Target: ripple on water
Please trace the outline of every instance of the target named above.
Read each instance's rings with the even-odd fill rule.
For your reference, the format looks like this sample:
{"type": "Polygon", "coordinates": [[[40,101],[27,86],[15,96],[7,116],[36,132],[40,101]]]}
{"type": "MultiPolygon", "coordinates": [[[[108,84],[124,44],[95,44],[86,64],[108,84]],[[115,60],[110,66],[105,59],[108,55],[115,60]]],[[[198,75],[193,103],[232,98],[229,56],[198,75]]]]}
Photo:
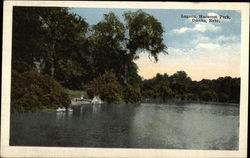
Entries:
{"type": "Polygon", "coordinates": [[[238,150],[239,128],[239,109],[237,106],[204,104],[161,104],[143,103],[140,105],[128,105],[124,104],[104,105],[85,105],[73,107],[73,112],[67,113],[48,112],[15,114],[11,115],[10,145],[35,146],[51,146],[94,147],[111,147],[134,148],[155,148],[178,149],[231,150],[238,150]]]}

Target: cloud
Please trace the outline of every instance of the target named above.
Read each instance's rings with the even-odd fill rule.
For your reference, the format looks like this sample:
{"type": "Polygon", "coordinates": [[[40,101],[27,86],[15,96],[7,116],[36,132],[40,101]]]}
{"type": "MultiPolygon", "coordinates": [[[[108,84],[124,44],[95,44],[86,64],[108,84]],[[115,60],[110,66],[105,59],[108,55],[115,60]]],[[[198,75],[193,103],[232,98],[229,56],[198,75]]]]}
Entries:
{"type": "Polygon", "coordinates": [[[214,42],[233,42],[240,41],[240,39],[235,36],[232,35],[228,36],[220,35],[222,36],[220,36],[214,40],[216,41],[214,42]]]}
{"type": "Polygon", "coordinates": [[[212,43],[198,43],[195,48],[200,49],[215,49],[220,47],[220,45],[212,43]]]}
{"type": "Polygon", "coordinates": [[[190,51],[178,48],[170,47],[168,50],[169,53],[174,56],[182,55],[186,53],[190,53],[188,52],[190,51]]]}
{"type": "Polygon", "coordinates": [[[202,24],[198,23],[200,24],[195,24],[194,27],[183,27],[178,29],[174,29],[171,31],[172,33],[181,34],[187,32],[195,31],[202,32],[210,31],[213,32],[219,31],[221,28],[218,26],[212,25],[214,24],[206,23],[200,23],[202,24]]]}
{"type": "Polygon", "coordinates": [[[210,37],[204,36],[200,34],[197,35],[193,38],[195,39],[191,41],[191,44],[195,45],[196,44],[202,42],[207,42],[211,40],[210,37]]]}
{"type": "Polygon", "coordinates": [[[190,45],[196,45],[200,43],[204,44],[205,43],[211,43],[211,42],[215,44],[228,43],[240,42],[240,38],[236,36],[232,35],[225,36],[223,35],[212,38],[207,36],[205,36],[201,34],[196,34],[198,35],[195,35],[193,39],[190,43],[190,45]]]}

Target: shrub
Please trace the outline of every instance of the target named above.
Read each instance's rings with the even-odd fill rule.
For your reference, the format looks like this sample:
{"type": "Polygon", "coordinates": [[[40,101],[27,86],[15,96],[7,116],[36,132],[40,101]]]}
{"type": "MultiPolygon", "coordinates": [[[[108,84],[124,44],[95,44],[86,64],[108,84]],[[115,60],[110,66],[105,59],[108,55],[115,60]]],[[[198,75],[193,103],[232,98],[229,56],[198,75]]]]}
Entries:
{"type": "Polygon", "coordinates": [[[102,100],[108,103],[118,103],[123,102],[122,97],[122,87],[119,83],[115,74],[111,71],[104,71],[106,72],[102,75],[101,75],[93,80],[88,84],[83,87],[87,92],[88,96],[92,97],[95,96],[99,95],[102,100]]]}
{"type": "Polygon", "coordinates": [[[123,89],[123,100],[127,103],[136,103],[140,101],[141,99],[141,95],[140,88],[138,87],[134,87],[131,85],[127,84],[123,89]]]}
{"type": "Polygon", "coordinates": [[[11,111],[25,112],[28,111],[35,111],[45,109],[55,109],[59,107],[68,107],[70,103],[70,100],[68,96],[64,91],[63,87],[56,81],[54,79],[47,75],[43,75],[34,70],[26,72],[22,73],[19,73],[13,70],[12,74],[11,95],[11,111]]]}

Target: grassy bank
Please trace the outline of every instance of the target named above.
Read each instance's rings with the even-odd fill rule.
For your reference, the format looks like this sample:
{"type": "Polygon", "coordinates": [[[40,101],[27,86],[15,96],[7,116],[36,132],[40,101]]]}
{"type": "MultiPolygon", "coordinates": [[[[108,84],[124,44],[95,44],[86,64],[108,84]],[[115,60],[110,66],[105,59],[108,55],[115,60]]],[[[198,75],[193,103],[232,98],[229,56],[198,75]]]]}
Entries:
{"type": "Polygon", "coordinates": [[[82,94],[83,95],[84,95],[86,98],[87,94],[85,91],[77,90],[72,90],[65,88],[64,88],[66,93],[68,94],[71,99],[74,98],[80,98],[82,94]]]}

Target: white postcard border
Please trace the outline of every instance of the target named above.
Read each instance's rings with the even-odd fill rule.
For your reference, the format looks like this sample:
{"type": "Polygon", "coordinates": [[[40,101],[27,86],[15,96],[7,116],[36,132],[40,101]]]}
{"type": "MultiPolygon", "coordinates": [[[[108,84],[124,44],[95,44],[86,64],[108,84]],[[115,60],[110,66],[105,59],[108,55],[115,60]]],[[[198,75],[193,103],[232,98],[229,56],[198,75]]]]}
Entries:
{"type": "Polygon", "coordinates": [[[213,157],[246,157],[247,149],[247,127],[248,105],[248,88],[249,60],[248,48],[249,46],[249,3],[210,3],[172,2],[100,2],[60,1],[5,1],[4,4],[3,42],[2,69],[2,84],[1,129],[1,157],[125,157],[155,157],[213,157]],[[10,88],[11,66],[11,54],[12,32],[12,12],[13,6],[49,6],[72,7],[111,8],[123,8],[172,9],[195,9],[218,10],[237,10],[241,11],[241,88],[240,107],[239,150],[237,151],[215,150],[185,150],[163,149],[135,149],[103,148],[83,148],[49,147],[23,147],[9,146],[9,133],[10,111],[10,88]]]}

